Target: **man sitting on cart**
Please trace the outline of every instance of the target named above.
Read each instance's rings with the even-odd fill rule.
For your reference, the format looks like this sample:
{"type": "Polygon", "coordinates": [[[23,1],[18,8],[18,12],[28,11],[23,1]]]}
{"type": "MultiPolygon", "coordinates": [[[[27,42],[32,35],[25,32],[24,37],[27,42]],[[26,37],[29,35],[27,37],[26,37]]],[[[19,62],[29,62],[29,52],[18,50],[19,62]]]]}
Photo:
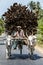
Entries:
{"type": "MultiPolygon", "coordinates": [[[[17,26],[18,31],[14,34],[14,38],[18,37],[22,38],[26,38],[23,30],[22,30],[21,26],[17,26]]],[[[13,43],[14,43],[13,47],[15,50],[18,44],[18,40],[14,40],[13,43]]],[[[21,42],[22,44],[22,41],[21,42]]]]}

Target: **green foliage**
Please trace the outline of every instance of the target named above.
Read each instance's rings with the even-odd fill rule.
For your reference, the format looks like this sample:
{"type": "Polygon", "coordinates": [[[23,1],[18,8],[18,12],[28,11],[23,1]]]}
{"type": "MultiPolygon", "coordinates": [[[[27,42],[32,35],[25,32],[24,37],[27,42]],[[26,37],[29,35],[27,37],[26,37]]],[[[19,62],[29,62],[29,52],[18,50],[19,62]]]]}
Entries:
{"type": "Polygon", "coordinates": [[[29,5],[31,10],[35,9],[36,5],[36,3],[32,1],[29,3],[29,5]]]}
{"type": "Polygon", "coordinates": [[[39,12],[38,16],[40,20],[43,16],[43,9],[40,9],[39,12]]]}
{"type": "Polygon", "coordinates": [[[39,20],[38,21],[38,39],[40,43],[43,43],[43,17],[39,20]]]}
{"type": "Polygon", "coordinates": [[[5,28],[4,27],[4,22],[1,18],[0,21],[0,35],[4,32],[5,28]]]}
{"type": "Polygon", "coordinates": [[[43,18],[42,18],[38,21],[38,25],[39,33],[43,35],[43,18]]]}
{"type": "Polygon", "coordinates": [[[38,11],[41,7],[40,6],[40,2],[37,2],[31,1],[28,6],[30,6],[30,9],[33,10],[38,9],[38,11]]]}
{"type": "Polygon", "coordinates": [[[31,1],[28,6],[30,6],[31,11],[34,13],[35,13],[35,14],[38,18],[39,20],[41,16],[39,13],[40,13],[41,10],[42,12],[40,2],[37,2],[31,1]]]}

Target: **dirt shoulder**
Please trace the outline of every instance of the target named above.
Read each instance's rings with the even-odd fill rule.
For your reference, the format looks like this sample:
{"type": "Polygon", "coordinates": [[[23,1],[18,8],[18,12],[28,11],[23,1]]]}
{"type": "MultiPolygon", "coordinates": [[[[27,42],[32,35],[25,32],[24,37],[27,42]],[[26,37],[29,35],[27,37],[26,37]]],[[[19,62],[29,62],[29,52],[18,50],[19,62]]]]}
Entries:
{"type": "Polygon", "coordinates": [[[36,45],[35,49],[39,51],[39,52],[43,54],[43,48],[37,45],[36,45]]]}

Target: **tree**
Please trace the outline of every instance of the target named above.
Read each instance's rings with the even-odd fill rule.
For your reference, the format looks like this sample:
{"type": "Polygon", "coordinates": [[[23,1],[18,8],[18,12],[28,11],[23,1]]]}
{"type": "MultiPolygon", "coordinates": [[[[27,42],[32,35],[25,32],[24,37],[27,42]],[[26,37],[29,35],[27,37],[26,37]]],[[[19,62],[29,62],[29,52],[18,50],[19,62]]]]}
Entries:
{"type": "Polygon", "coordinates": [[[34,11],[32,12],[36,14],[36,16],[39,16],[39,12],[41,8],[40,3],[41,2],[37,2],[31,1],[29,4],[31,11],[34,11]]]}
{"type": "Polygon", "coordinates": [[[41,9],[40,2],[36,2],[38,3],[36,5],[38,10],[41,9]]]}
{"type": "Polygon", "coordinates": [[[3,33],[5,28],[4,27],[4,22],[1,18],[0,21],[0,35],[3,33]]]}
{"type": "Polygon", "coordinates": [[[38,37],[40,41],[43,41],[43,16],[38,22],[38,34],[41,36],[38,37]]]}
{"type": "Polygon", "coordinates": [[[35,9],[36,5],[36,3],[32,1],[29,3],[29,5],[31,10],[35,9]]]}

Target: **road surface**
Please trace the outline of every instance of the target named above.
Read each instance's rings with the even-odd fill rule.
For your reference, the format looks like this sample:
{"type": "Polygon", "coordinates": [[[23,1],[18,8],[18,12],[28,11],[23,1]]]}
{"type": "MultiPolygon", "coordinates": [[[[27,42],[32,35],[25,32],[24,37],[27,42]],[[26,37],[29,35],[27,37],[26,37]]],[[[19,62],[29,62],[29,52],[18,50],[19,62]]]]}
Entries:
{"type": "Polygon", "coordinates": [[[0,45],[0,65],[43,65],[43,55],[36,50],[35,49],[34,55],[34,59],[32,61],[30,58],[29,52],[26,46],[23,47],[23,52],[22,50],[23,54],[21,55],[19,54],[19,50],[17,49],[18,50],[13,50],[12,48],[12,54],[11,59],[6,60],[8,59],[6,59],[5,50],[5,45],[0,45]]]}

